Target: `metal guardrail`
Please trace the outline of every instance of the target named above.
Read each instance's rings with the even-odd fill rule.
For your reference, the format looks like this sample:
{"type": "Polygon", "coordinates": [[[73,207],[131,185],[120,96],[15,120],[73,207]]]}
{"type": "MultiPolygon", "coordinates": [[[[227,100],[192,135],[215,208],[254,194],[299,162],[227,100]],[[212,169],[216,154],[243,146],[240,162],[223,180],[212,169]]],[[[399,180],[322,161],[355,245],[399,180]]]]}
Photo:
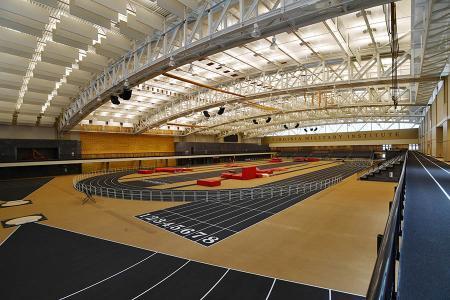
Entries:
{"type": "Polygon", "coordinates": [[[89,184],[83,183],[84,179],[118,172],[133,171],[137,169],[117,169],[115,170],[97,172],[75,176],[73,180],[73,185],[75,189],[81,192],[93,195],[104,197],[120,199],[161,201],[229,201],[268,198],[272,198],[276,196],[287,196],[299,194],[304,194],[326,188],[343,180],[341,175],[318,181],[301,183],[290,185],[280,185],[263,187],[239,189],[209,190],[177,190],[125,189],[94,186],[90,183],[89,184]]]}
{"type": "Polygon", "coordinates": [[[399,241],[401,234],[401,225],[402,213],[404,205],[406,167],[408,152],[406,152],[403,167],[398,186],[397,186],[392,204],[390,208],[390,212],[382,238],[381,243],[379,243],[378,254],[368,290],[366,299],[371,300],[381,300],[396,299],[396,260],[398,259],[400,250],[399,241]]]}

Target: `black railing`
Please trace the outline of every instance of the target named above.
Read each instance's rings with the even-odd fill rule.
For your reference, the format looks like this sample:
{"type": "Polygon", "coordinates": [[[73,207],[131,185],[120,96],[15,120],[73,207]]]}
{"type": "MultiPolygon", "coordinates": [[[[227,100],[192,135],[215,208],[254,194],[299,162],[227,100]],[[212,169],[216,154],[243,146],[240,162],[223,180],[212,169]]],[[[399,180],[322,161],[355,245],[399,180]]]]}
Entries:
{"type": "Polygon", "coordinates": [[[404,205],[406,166],[408,153],[406,153],[402,171],[392,204],[390,206],[390,210],[389,215],[383,235],[378,237],[377,242],[378,252],[377,259],[375,264],[366,298],[369,300],[385,300],[396,299],[396,284],[398,277],[396,271],[396,262],[399,258],[400,253],[399,240],[401,236],[401,224],[404,205]]]}

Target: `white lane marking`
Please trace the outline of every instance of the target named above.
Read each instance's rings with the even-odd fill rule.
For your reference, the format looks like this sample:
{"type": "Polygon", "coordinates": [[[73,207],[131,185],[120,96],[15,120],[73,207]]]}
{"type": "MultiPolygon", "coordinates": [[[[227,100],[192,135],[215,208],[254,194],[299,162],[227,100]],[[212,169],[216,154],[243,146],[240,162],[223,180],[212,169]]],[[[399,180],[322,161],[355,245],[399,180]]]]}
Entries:
{"type": "Polygon", "coordinates": [[[138,298],[146,293],[160,284],[169,278],[181,269],[191,261],[189,260],[181,266],[170,274],[157,283],[155,284],[151,287],[141,293],[130,300],[134,300],[138,298]]]}
{"type": "MultiPolygon", "coordinates": [[[[67,229],[53,225],[41,223],[32,223],[41,226],[43,226],[69,232],[79,235],[85,236],[113,243],[127,246],[133,248],[140,249],[148,251],[153,251],[149,249],[122,242],[111,240],[97,236],[92,235],[72,230],[67,229]]],[[[300,284],[304,285],[318,288],[323,289],[328,289],[321,286],[305,283],[299,282],[284,278],[279,278],[277,279],[296,284],[300,284]]],[[[238,269],[232,269],[235,271],[247,274],[257,275],[255,276],[274,278],[269,275],[246,271],[238,269]]],[[[192,261],[203,264],[216,267],[222,268],[224,267],[216,264],[208,263],[197,260],[192,259],[189,261],[192,261]]],[[[345,293],[356,296],[363,297],[365,296],[363,295],[341,290],[335,290],[333,291],[345,293]]],[[[182,259],[186,259],[187,258],[168,253],[158,252],[158,253],[182,259]]],[[[146,221],[140,220],[144,222],[146,221]]],[[[16,227],[19,228],[20,226],[16,227]]]]}
{"type": "Polygon", "coordinates": [[[270,296],[276,281],[276,278],[274,278],[274,279],[271,286],[269,291],[265,299],[266,300],[268,300],[270,296]]]}
{"type": "Polygon", "coordinates": [[[437,164],[431,160],[426,157],[426,156],[422,154],[418,154],[430,162],[444,171],[448,174],[450,174],[450,171],[449,171],[442,167],[437,164]]]}
{"type": "Polygon", "coordinates": [[[427,169],[417,157],[415,154],[413,154],[418,161],[429,175],[434,181],[445,195],[446,196],[448,200],[450,200],[450,196],[448,194],[444,189],[434,177],[427,169]]]}
{"type": "Polygon", "coordinates": [[[330,290],[329,288],[329,300],[333,299],[332,298],[331,288],[330,290]]]}
{"type": "Polygon", "coordinates": [[[73,293],[63,297],[58,300],[60,300],[65,299],[84,291],[88,289],[104,282],[134,267],[138,265],[155,255],[158,252],[155,252],[149,256],[126,268],[110,276],[99,281],[84,288],[73,293]]]}
{"type": "Polygon", "coordinates": [[[226,271],[213,286],[204,294],[200,300],[202,300],[213,290],[226,275],[230,270],[231,269],[227,269],[226,271]]]}
{"type": "Polygon", "coordinates": [[[20,225],[16,227],[11,231],[11,233],[10,234],[6,236],[6,238],[2,241],[0,242],[0,246],[4,244],[17,230],[22,226],[20,225]]]}

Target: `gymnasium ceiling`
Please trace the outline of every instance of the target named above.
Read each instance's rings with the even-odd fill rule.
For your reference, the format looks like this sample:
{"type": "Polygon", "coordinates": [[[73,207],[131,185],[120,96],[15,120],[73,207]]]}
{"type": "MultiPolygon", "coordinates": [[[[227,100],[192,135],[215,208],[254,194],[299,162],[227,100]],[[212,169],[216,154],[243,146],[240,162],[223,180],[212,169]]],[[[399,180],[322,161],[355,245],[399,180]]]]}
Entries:
{"type": "MultiPolygon", "coordinates": [[[[153,1],[149,0],[1,0],[0,5],[0,123],[39,126],[55,126],[55,119],[70,111],[70,117],[81,115],[72,125],[66,115],[63,119],[65,128],[80,130],[90,127],[106,131],[119,127],[129,132],[140,133],[151,132],[163,134],[184,135],[195,133],[223,136],[240,132],[247,137],[257,137],[292,128],[345,123],[419,123],[437,80],[418,83],[412,76],[441,74],[448,59],[448,44],[438,53],[441,58],[436,68],[424,74],[428,67],[425,62],[418,66],[411,65],[411,58],[418,54],[424,62],[428,54],[420,45],[421,53],[413,52],[417,43],[411,33],[411,23],[427,29],[421,31],[432,32],[432,25],[418,24],[409,0],[397,1],[397,25],[399,44],[398,71],[399,85],[399,103],[397,110],[392,104],[390,82],[392,60],[388,28],[388,5],[378,5],[298,28],[290,25],[272,35],[258,34],[265,29],[253,26],[252,38],[233,47],[207,55],[199,55],[188,64],[166,54],[170,68],[134,85],[131,100],[121,100],[121,105],[113,105],[107,96],[86,111],[80,106],[75,107],[79,114],[74,114],[74,101],[91,81],[99,78],[112,63],[120,61],[145,41],[158,44],[150,39],[175,27],[184,19],[191,18],[185,30],[195,32],[194,25],[205,32],[209,30],[205,8],[215,7],[216,32],[238,23],[240,9],[238,1],[164,0],[153,1]],[[226,108],[222,115],[217,114],[220,107],[226,108]],[[197,23],[192,15],[203,21],[197,23]],[[210,117],[205,117],[204,111],[208,111],[210,117]]],[[[242,1],[248,12],[257,11],[255,19],[280,7],[279,1],[271,0],[242,1]]],[[[179,52],[183,43],[176,43],[182,35],[175,33],[170,41],[179,52]]],[[[429,10],[442,10],[438,0],[429,10]]],[[[199,41],[209,34],[201,33],[199,41]]],[[[444,16],[448,16],[448,8],[444,8],[444,16]]]]}

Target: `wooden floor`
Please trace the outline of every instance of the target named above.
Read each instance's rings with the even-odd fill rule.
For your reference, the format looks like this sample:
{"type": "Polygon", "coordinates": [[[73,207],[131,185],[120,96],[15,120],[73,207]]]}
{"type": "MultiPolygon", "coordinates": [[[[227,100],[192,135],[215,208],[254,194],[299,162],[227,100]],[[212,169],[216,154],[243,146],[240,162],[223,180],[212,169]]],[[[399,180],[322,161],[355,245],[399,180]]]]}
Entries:
{"type": "MultiPolygon", "coordinates": [[[[0,209],[1,220],[36,213],[43,213],[48,219],[44,223],[69,230],[144,248],[226,267],[362,295],[365,295],[376,257],[376,235],[383,232],[388,212],[388,202],[392,200],[394,183],[358,181],[355,175],[335,186],[327,189],[211,247],[204,247],[166,231],[136,219],[135,215],[179,205],[175,202],[129,201],[97,198],[97,203],[81,204],[82,195],[72,188],[72,176],[58,176],[26,198],[32,200],[34,204],[0,209]]],[[[2,241],[15,229],[11,228],[0,228],[0,238],[2,241]]]]}

